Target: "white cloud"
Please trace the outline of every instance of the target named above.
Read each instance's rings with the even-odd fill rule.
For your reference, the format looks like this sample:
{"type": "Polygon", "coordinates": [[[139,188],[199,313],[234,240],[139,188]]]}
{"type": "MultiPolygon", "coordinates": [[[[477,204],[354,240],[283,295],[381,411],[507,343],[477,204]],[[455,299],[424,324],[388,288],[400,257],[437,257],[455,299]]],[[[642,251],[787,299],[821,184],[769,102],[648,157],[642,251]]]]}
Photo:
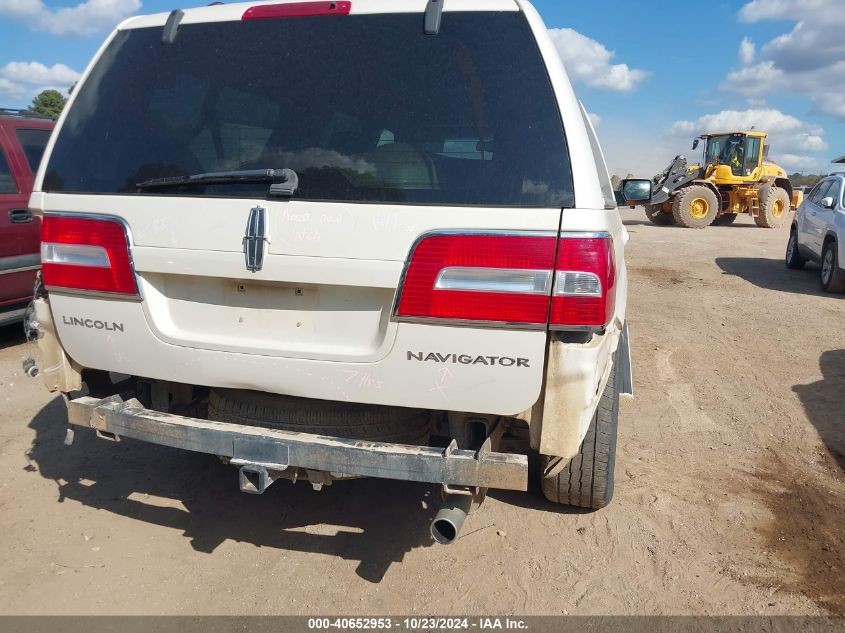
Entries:
{"type": "Polygon", "coordinates": [[[806,155],[827,150],[828,145],[824,138],[824,129],[817,125],[809,123],[775,109],[750,109],[745,111],[727,110],[703,116],[694,121],[677,121],[670,128],[667,135],[674,140],[676,147],[689,148],[688,141],[702,133],[740,131],[752,129],[768,132],[769,136],[767,142],[771,147],[770,157],[788,170],[807,169],[811,166],[818,166],[824,160],[806,155]]]}
{"type": "Polygon", "coordinates": [[[812,173],[825,173],[827,169],[828,160],[810,156],[805,156],[786,153],[779,155],[778,160],[789,173],[793,173],[797,171],[806,171],[812,173]]]}
{"type": "Polygon", "coordinates": [[[740,46],[741,67],[728,73],[722,85],[723,89],[754,98],[773,93],[793,92],[808,96],[814,103],[817,111],[836,118],[845,119],[845,107],[842,103],[841,91],[832,97],[832,87],[845,85],[845,18],[841,0],[753,0],[742,7],[738,17],[745,22],[757,22],[765,20],[790,20],[796,23],[791,30],[772,39],[751,56],[747,37],[740,46]]]}
{"type": "Polygon", "coordinates": [[[837,90],[832,93],[824,94],[819,95],[816,99],[816,106],[819,111],[830,116],[845,120],[845,97],[842,91],[837,90]]]}
{"type": "Polygon", "coordinates": [[[798,16],[804,17],[806,14],[825,11],[837,5],[839,0],[752,0],[742,7],[739,13],[740,19],[745,22],[753,23],[765,20],[777,20],[781,19],[794,20],[798,16]]]}
{"type": "Polygon", "coordinates": [[[745,37],[740,44],[739,53],[739,58],[742,65],[747,66],[753,63],[756,55],[756,47],[753,41],[749,38],[745,37]]]}
{"type": "Polygon", "coordinates": [[[661,133],[656,134],[631,120],[606,119],[599,133],[610,172],[623,177],[630,173],[638,177],[650,178],[664,170],[676,155],[685,155],[691,164],[700,160],[702,148],[692,151],[691,146],[694,138],[703,133],[710,132],[747,130],[752,127],[769,133],[768,143],[771,147],[771,158],[791,173],[802,170],[815,173],[825,173],[829,158],[824,151],[829,147],[824,139],[824,130],[820,127],[774,109],[727,110],[706,115],[694,120],[677,121],[661,133]],[[812,156],[817,151],[823,152],[821,156],[812,156]]]}
{"type": "Polygon", "coordinates": [[[610,174],[622,177],[632,174],[637,177],[650,178],[664,169],[679,152],[678,148],[669,143],[666,137],[659,134],[655,135],[652,130],[646,129],[631,118],[608,118],[597,131],[610,174]]]}
{"type": "Polygon", "coordinates": [[[6,79],[20,83],[37,84],[57,84],[61,86],[70,86],[80,78],[80,74],[63,64],[58,64],[48,67],[38,62],[10,62],[0,70],[0,74],[6,79]]]}
{"type": "Polygon", "coordinates": [[[0,102],[7,102],[18,103],[22,101],[28,101],[39,92],[44,89],[55,89],[65,94],[70,86],[80,79],[81,74],[63,64],[56,64],[50,67],[38,62],[9,62],[0,69],[0,102]]]}
{"type": "Polygon", "coordinates": [[[141,8],[141,0],[87,0],[75,6],[52,9],[46,6],[42,0],[0,0],[0,16],[20,21],[33,30],[46,32],[56,35],[87,36],[113,28],[120,22],[141,8]]]}
{"type": "Polygon", "coordinates": [[[611,61],[615,54],[599,42],[569,28],[550,29],[549,33],[571,78],[592,87],[605,90],[625,92],[632,91],[650,74],[643,70],[630,68],[627,64],[612,64],[611,61]]]}

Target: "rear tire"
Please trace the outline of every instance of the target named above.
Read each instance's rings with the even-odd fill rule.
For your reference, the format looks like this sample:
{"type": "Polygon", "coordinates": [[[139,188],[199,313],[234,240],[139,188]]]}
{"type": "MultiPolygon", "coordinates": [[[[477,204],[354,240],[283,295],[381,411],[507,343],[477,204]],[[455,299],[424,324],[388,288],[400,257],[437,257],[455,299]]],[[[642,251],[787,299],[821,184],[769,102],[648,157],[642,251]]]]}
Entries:
{"type": "Polygon", "coordinates": [[[432,424],[431,412],[425,410],[320,400],[240,390],[213,389],[210,393],[208,414],[209,420],[334,437],[413,445],[422,445],[428,441],[432,424]]]}
{"type": "Polygon", "coordinates": [[[823,250],[820,271],[820,278],[822,289],[831,293],[840,293],[845,292],[845,275],[839,266],[838,257],[838,250],[837,243],[831,239],[825,246],[823,250]]]}
{"type": "MultiPolygon", "coordinates": [[[[614,472],[617,438],[620,386],[618,382],[618,374],[615,361],[594,417],[578,453],[557,475],[542,478],[542,491],[546,499],[554,503],[563,504],[584,508],[599,509],[607,506],[612,499],[614,491],[614,472]]],[[[542,472],[546,472],[558,458],[541,456],[542,472]]]]}
{"type": "Polygon", "coordinates": [[[701,229],[710,226],[716,219],[720,211],[720,202],[716,194],[709,187],[702,185],[692,185],[681,190],[675,197],[672,208],[673,216],[677,224],[683,227],[701,229]]]}
{"type": "Polygon", "coordinates": [[[765,187],[760,192],[760,214],[754,218],[756,223],[759,227],[772,229],[779,228],[784,224],[788,216],[790,209],[791,201],[788,193],[785,189],[778,187],[765,187]]]}
{"type": "Polygon", "coordinates": [[[727,226],[732,225],[736,220],[739,214],[733,213],[727,213],[720,216],[713,222],[713,226],[727,226]]]}
{"type": "Polygon", "coordinates": [[[670,213],[663,212],[662,205],[645,205],[645,212],[648,219],[654,224],[658,226],[668,226],[675,225],[675,220],[672,214],[670,213]]]}
{"type": "Polygon", "coordinates": [[[785,258],[786,268],[794,270],[800,270],[805,267],[806,261],[801,255],[798,246],[797,231],[794,227],[790,233],[790,237],[787,246],[785,258]]]}

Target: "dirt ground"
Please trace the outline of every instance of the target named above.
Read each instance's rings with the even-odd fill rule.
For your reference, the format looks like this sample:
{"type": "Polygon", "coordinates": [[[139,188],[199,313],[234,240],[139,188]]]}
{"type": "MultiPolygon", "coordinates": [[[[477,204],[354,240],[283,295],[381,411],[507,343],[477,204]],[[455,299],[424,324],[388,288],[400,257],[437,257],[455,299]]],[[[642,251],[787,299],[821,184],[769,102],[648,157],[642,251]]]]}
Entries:
{"type": "Polygon", "coordinates": [[[650,226],[641,211],[624,211],[631,237],[628,260],[631,279],[629,313],[637,398],[623,403],[614,503],[596,514],[560,510],[531,495],[495,492],[469,520],[456,545],[434,547],[427,532],[438,490],[430,486],[372,480],[337,484],[317,494],[306,484],[277,483],[263,497],[240,494],[235,470],[207,457],[129,441],[114,445],[79,431],[74,447],[64,447],[64,403],[19,370],[26,349],[17,328],[0,329],[0,613],[113,614],[741,614],[845,614],[845,412],[845,298],[820,293],[816,271],[788,272],[782,263],[787,231],[765,231],[742,219],[736,226],[695,231],[650,226]]]}

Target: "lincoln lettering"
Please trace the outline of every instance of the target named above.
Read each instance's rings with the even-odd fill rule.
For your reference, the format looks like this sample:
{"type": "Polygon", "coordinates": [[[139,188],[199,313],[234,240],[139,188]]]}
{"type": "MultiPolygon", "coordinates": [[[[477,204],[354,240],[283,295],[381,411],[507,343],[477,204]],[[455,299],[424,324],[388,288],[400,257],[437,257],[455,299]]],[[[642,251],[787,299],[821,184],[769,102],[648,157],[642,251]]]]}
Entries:
{"type": "Polygon", "coordinates": [[[89,329],[120,332],[124,332],[124,324],[115,322],[110,322],[86,318],[63,316],[61,321],[66,325],[88,328],[89,329]]]}
{"type": "Polygon", "coordinates": [[[407,351],[407,361],[427,362],[445,364],[477,365],[511,367],[519,367],[530,368],[530,363],[529,359],[523,358],[501,357],[497,356],[479,356],[456,354],[448,354],[417,352],[407,351]]]}

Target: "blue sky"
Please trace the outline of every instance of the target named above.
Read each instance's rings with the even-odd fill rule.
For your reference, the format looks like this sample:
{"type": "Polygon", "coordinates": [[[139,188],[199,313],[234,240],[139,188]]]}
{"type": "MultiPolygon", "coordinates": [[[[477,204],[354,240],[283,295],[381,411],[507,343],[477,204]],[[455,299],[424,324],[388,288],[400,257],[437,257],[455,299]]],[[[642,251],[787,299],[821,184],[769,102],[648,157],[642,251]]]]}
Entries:
{"type": "MultiPolygon", "coordinates": [[[[535,0],[582,100],[595,118],[612,173],[632,172],[648,176],[664,167],[677,152],[688,152],[691,137],[714,128],[756,127],[770,131],[773,157],[790,171],[825,172],[831,157],[845,155],[845,15],[840,0],[743,0],[709,3],[667,3],[663,0],[605,0],[590,2],[535,0]]],[[[82,71],[110,29],[123,18],[136,13],[152,13],[195,5],[162,0],[0,0],[0,106],[21,107],[44,87],[66,88],[82,71]]]]}

